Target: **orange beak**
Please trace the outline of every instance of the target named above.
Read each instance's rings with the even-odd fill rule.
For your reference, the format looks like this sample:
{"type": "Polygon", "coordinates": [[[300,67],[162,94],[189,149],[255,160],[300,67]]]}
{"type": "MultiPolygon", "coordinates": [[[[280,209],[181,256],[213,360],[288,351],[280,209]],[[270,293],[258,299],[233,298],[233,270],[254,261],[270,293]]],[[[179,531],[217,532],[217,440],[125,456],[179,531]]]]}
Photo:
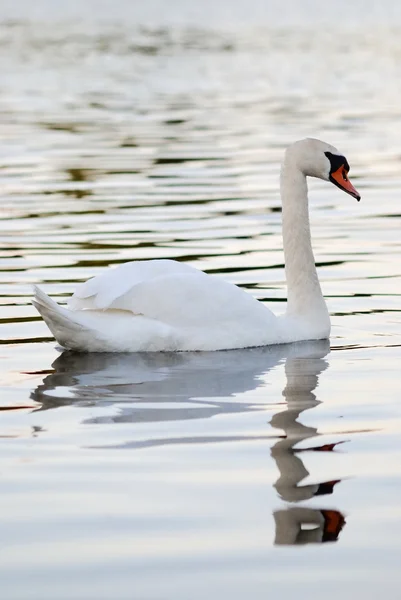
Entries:
{"type": "Polygon", "coordinates": [[[347,173],[343,165],[336,171],[330,174],[329,179],[338,187],[346,192],[351,195],[359,201],[361,197],[359,193],[351,183],[348,178],[347,173]]]}

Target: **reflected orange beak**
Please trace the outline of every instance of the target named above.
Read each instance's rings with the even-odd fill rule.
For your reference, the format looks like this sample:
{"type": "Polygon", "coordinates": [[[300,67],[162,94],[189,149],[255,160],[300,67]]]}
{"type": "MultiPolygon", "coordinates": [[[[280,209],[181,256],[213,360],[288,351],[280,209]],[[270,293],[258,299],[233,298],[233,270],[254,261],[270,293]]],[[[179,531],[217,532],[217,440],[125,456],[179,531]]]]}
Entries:
{"type": "Polygon", "coordinates": [[[344,516],[339,511],[335,510],[320,510],[325,520],[323,536],[323,542],[332,542],[337,541],[339,535],[342,529],[346,523],[344,516]]]}
{"type": "Polygon", "coordinates": [[[338,187],[346,192],[351,195],[359,201],[361,197],[358,192],[349,180],[344,166],[342,166],[336,171],[330,174],[329,179],[338,187]]]}

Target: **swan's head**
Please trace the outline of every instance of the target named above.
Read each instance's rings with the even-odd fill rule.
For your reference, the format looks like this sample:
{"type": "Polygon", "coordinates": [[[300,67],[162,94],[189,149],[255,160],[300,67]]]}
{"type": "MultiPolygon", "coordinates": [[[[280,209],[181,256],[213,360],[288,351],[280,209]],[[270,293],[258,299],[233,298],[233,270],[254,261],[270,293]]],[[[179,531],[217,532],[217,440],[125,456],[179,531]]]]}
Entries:
{"type": "Polygon", "coordinates": [[[308,138],[295,143],[288,148],[286,152],[285,162],[290,162],[296,165],[299,170],[307,176],[319,178],[326,181],[330,181],[335,185],[358,200],[360,200],[360,195],[348,179],[348,173],[350,169],[347,159],[335,147],[316,139],[308,138]]]}

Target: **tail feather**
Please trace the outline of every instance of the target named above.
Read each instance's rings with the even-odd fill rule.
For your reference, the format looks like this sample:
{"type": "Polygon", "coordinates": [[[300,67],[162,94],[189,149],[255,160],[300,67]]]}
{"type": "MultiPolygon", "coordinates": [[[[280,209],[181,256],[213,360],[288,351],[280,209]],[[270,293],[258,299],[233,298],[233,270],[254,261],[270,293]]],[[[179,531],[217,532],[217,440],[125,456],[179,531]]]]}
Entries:
{"type": "Polygon", "coordinates": [[[59,305],[39,288],[34,286],[34,296],[32,303],[41,315],[50,330],[60,345],[67,348],[74,349],[78,349],[76,342],[80,342],[78,346],[82,346],[82,339],[91,330],[82,323],[79,316],[72,311],[59,305]]]}
{"type": "Polygon", "coordinates": [[[75,318],[73,312],[59,305],[40,289],[36,286],[34,286],[35,295],[32,302],[35,307],[41,315],[52,332],[55,336],[54,328],[67,327],[71,330],[79,331],[83,329],[82,324],[75,318]]]}

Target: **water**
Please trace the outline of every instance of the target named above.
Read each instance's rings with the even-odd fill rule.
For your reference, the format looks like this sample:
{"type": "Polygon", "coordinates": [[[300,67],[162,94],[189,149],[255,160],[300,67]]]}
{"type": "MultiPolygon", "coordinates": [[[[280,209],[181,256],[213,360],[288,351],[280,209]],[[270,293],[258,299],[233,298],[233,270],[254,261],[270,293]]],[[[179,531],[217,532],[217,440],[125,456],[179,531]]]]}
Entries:
{"type": "Polygon", "coordinates": [[[1,377],[0,582],[6,600],[62,600],[251,598],[377,598],[380,593],[396,599],[401,581],[398,562],[401,545],[401,423],[399,366],[401,355],[400,133],[401,15],[399,2],[337,2],[335,13],[330,5],[312,2],[301,12],[298,3],[214,3],[162,2],[21,2],[0,7],[0,184],[0,297],[1,377]],[[276,311],[282,311],[285,293],[278,187],[279,165],[286,144],[309,134],[339,146],[350,162],[352,179],[362,194],[361,204],[318,180],[310,183],[311,218],[316,259],[333,323],[332,340],[288,346],[214,353],[121,356],[60,354],[29,300],[34,282],[62,303],[77,284],[108,266],[134,259],[171,258],[181,260],[240,285],[276,311]]]}

